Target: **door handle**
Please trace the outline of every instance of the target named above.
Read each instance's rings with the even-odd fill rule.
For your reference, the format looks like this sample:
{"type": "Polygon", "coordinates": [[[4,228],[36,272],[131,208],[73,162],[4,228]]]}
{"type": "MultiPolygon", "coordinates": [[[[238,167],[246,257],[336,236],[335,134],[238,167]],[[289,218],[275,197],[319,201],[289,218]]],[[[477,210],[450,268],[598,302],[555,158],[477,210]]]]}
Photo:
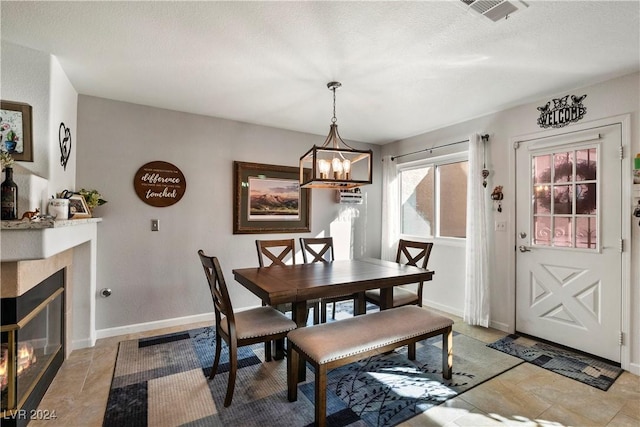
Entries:
{"type": "Polygon", "coordinates": [[[523,245],[520,245],[519,248],[520,252],[529,252],[532,250],[523,245]]]}

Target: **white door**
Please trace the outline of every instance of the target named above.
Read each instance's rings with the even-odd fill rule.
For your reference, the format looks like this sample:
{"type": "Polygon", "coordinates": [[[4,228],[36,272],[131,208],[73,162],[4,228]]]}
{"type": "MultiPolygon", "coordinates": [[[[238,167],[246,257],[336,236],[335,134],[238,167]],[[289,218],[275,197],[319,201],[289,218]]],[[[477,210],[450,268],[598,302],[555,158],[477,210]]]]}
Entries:
{"type": "Polygon", "coordinates": [[[618,362],[621,357],[619,338],[621,326],[622,260],[621,246],[622,230],[621,160],[620,149],[622,142],[621,126],[616,124],[518,143],[516,153],[517,188],[516,233],[516,331],[540,338],[618,362]]]}

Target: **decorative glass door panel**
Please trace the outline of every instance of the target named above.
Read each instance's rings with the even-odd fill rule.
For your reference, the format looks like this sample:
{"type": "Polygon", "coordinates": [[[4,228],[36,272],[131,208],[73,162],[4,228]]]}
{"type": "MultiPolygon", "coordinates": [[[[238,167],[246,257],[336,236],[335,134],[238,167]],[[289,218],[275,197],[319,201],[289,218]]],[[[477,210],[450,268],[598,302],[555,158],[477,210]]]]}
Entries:
{"type": "Polygon", "coordinates": [[[533,188],[531,192],[533,201],[533,233],[532,245],[545,246],[590,249],[597,249],[598,237],[597,219],[598,171],[598,147],[592,147],[566,151],[547,153],[532,156],[533,188]]]}

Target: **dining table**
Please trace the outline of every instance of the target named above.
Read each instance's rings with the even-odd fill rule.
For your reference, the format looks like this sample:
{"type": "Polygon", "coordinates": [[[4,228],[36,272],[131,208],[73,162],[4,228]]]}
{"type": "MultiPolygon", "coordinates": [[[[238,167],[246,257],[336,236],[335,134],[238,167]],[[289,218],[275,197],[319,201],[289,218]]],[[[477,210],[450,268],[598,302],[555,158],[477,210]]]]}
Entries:
{"type": "MultiPolygon", "coordinates": [[[[307,320],[307,300],[332,297],[358,293],[362,295],[367,290],[380,289],[380,310],[392,308],[394,286],[430,281],[434,275],[434,271],[374,258],[357,258],[348,260],[338,260],[328,263],[314,263],[264,267],[242,268],[232,270],[234,279],[262,300],[266,305],[292,303],[292,318],[299,327],[305,327],[307,320]]],[[[355,315],[365,314],[365,303],[364,296],[356,299],[355,315]]],[[[298,378],[304,381],[306,370],[302,363],[298,378]]]]}

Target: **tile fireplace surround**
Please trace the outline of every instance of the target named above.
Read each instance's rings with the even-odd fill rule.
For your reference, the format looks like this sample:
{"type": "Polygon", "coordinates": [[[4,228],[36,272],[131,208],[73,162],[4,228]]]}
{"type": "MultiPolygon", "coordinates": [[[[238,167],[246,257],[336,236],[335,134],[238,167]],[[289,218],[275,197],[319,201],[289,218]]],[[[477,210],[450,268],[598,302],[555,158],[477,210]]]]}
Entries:
{"type": "MultiPolygon", "coordinates": [[[[73,349],[93,346],[96,339],[95,322],[97,224],[101,221],[100,217],[76,220],[31,222],[27,221],[2,221],[0,235],[0,295],[5,310],[10,306],[16,306],[18,320],[5,324],[7,312],[3,315],[2,338],[3,345],[7,346],[6,338],[10,347],[13,339],[11,330],[15,330],[18,338],[23,330],[27,336],[31,314],[24,315],[25,307],[30,310],[37,306],[45,306],[49,298],[38,291],[55,276],[60,278],[54,288],[65,287],[58,291],[62,298],[62,304],[57,303],[58,311],[65,311],[59,315],[62,319],[62,335],[60,357],[66,359],[73,349]],[[43,301],[33,301],[35,294],[39,297],[43,301]],[[19,320],[21,316],[25,317],[24,321],[19,320]]],[[[37,399],[36,406],[42,396],[35,398],[31,396],[18,402],[17,410],[21,409],[21,404],[25,404],[26,410],[37,399]]],[[[28,391],[26,395],[37,394],[38,389],[47,388],[48,384],[42,385],[38,384],[33,391],[28,391]]],[[[41,381],[51,381],[58,367],[56,366],[52,375],[42,375],[41,381]]],[[[50,312],[49,308],[40,308],[43,314],[50,312]]],[[[7,420],[3,419],[3,426],[7,420]]]]}

